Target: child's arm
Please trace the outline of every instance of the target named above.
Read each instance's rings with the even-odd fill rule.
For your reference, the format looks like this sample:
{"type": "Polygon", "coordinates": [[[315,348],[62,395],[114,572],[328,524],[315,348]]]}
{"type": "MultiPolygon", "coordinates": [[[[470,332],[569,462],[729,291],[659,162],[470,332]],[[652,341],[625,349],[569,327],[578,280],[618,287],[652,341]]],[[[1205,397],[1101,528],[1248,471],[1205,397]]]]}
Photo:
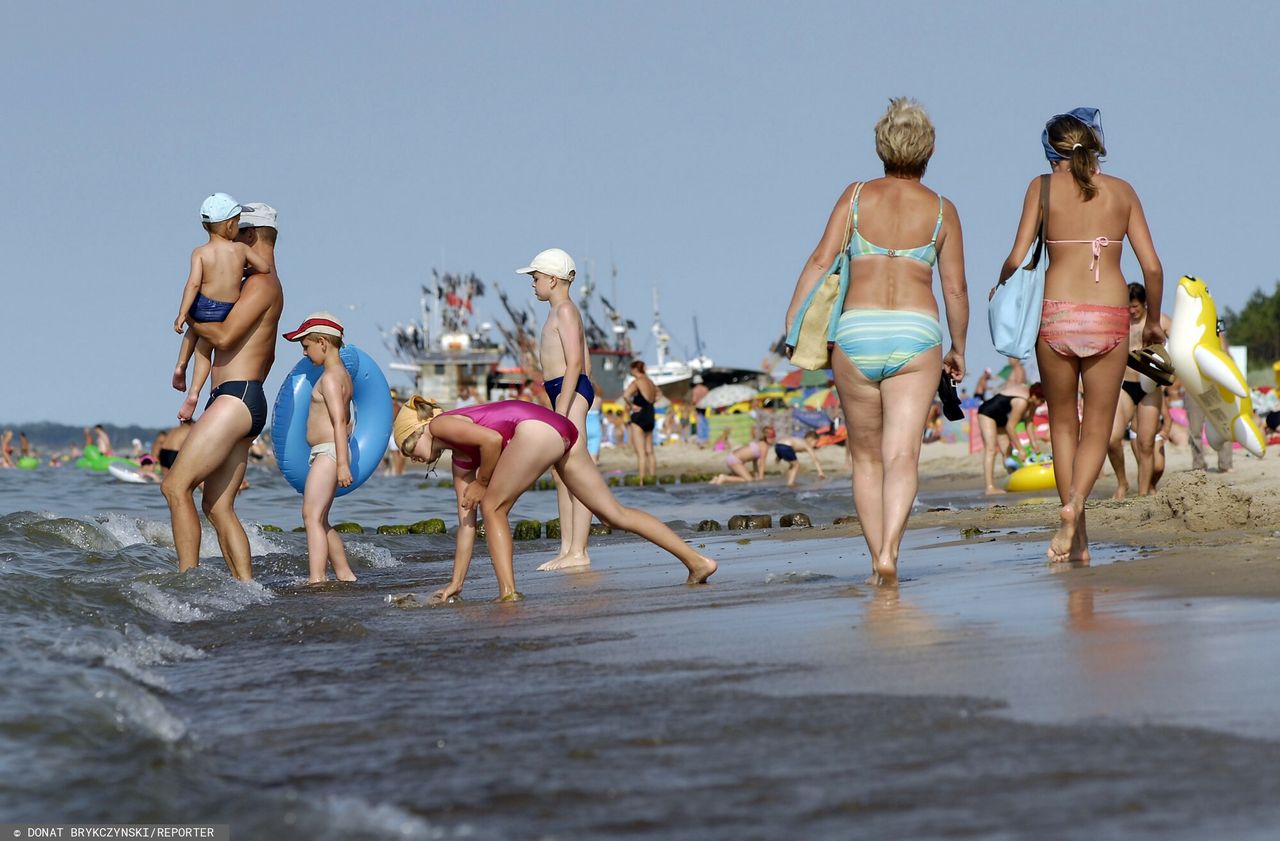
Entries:
{"type": "Polygon", "coordinates": [[[245,286],[240,297],[223,322],[212,322],[192,323],[191,328],[201,338],[207,339],[215,350],[225,350],[234,346],[258,323],[263,315],[277,298],[269,283],[265,282],[250,283],[245,286]]]}
{"type": "Polygon", "coordinates": [[[188,278],[185,284],[178,314],[173,325],[176,333],[183,333],[185,328],[185,321],[191,308],[194,304],[202,284],[202,263],[198,248],[191,254],[191,264],[188,278]]]}
{"type": "Polygon", "coordinates": [[[345,488],[352,484],[353,479],[350,467],[349,434],[349,408],[351,388],[343,379],[349,380],[344,368],[342,378],[328,372],[321,377],[321,392],[334,433],[335,454],[337,463],[337,485],[345,488]]]}
{"type": "Polygon", "coordinates": [[[454,563],[452,576],[449,584],[433,593],[427,604],[445,604],[451,598],[461,593],[473,553],[477,520],[475,507],[464,508],[462,502],[470,485],[475,481],[475,471],[464,472],[456,467],[453,472],[455,491],[458,502],[458,527],[456,535],[454,563]]]}
{"type": "Polygon", "coordinates": [[[253,268],[257,273],[268,274],[272,271],[272,267],[271,262],[248,246],[242,243],[237,243],[243,251],[245,262],[253,268]]]}
{"type": "Polygon", "coordinates": [[[816,452],[816,450],[807,439],[802,439],[804,448],[813,459],[817,474],[820,479],[827,479],[816,452]]]}
{"type": "Polygon", "coordinates": [[[579,377],[584,371],[583,350],[584,342],[580,315],[572,303],[563,303],[556,308],[557,331],[559,336],[565,361],[564,386],[553,408],[556,413],[567,417],[574,400],[579,377]]]}

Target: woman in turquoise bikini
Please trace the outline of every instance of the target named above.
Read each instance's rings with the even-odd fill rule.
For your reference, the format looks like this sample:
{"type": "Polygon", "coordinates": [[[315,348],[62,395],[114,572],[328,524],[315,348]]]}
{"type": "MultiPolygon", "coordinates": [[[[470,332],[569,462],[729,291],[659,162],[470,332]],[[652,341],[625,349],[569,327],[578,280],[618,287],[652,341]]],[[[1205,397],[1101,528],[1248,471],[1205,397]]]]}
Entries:
{"type": "Polygon", "coordinates": [[[900,545],[917,490],[919,454],[927,416],[943,370],[956,381],[963,379],[968,310],[961,227],[955,206],[920,183],[934,148],[935,129],[925,111],[915,100],[895,98],[875,128],[876,150],[884,165],[885,177],[848,186],[837,202],[822,237],[799,277],[786,319],[788,329],[805,298],[831,266],[851,226],[849,289],[842,306],[832,364],[837,390],[850,430],[854,501],[872,560],[873,580],[886,585],[896,583],[900,545]],[[939,270],[952,348],[944,355],[933,284],[934,264],[939,270]]]}

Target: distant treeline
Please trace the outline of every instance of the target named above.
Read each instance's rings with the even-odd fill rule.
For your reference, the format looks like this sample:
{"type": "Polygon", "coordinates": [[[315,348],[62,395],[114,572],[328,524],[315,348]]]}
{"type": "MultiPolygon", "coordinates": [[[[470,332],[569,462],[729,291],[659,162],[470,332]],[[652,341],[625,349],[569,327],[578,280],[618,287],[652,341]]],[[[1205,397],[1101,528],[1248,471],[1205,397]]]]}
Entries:
{"type": "MultiPolygon", "coordinates": [[[[0,430],[11,430],[14,436],[13,445],[16,451],[19,431],[26,434],[32,446],[40,450],[60,450],[72,446],[83,446],[84,440],[83,427],[44,421],[46,422],[19,424],[0,424],[0,430]]],[[[146,443],[151,442],[162,429],[104,424],[104,428],[110,437],[114,448],[119,451],[130,449],[132,438],[137,438],[146,443]]]]}
{"type": "Polygon", "coordinates": [[[1269,367],[1274,362],[1280,360],[1280,281],[1277,281],[1271,294],[1267,294],[1260,288],[1255,290],[1239,313],[1227,308],[1223,317],[1227,331],[1227,338],[1232,345],[1242,345],[1247,347],[1251,369],[1269,367]]]}

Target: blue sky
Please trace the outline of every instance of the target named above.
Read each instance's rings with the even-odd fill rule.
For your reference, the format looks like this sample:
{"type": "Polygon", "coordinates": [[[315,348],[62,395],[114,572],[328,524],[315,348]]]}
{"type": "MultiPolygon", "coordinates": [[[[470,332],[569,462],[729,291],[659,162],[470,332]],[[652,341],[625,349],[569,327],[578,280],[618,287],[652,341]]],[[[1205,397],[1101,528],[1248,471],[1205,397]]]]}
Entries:
{"type": "MultiPolygon", "coordinates": [[[[605,289],[611,262],[619,267],[619,305],[645,329],[655,287],[676,349],[693,348],[692,316],[718,363],[756,366],[778,334],[794,280],[838,194],[849,181],[879,175],[871,128],[892,95],[915,95],[936,120],[939,144],[925,182],[957,203],[964,226],[972,312],[968,360],[972,371],[997,361],[986,335],[985,296],[1011,243],[1024,185],[1046,167],[1037,138],[1046,118],[1080,104],[1101,107],[1111,155],[1106,170],[1131,181],[1143,198],[1169,283],[1185,272],[1204,276],[1221,305],[1239,307],[1254,288],[1275,283],[1267,247],[1278,221],[1270,148],[1277,134],[1275,41],[1280,13],[1269,3],[790,3],[250,3],[43,3],[9,4],[0,41],[4,218],[0,238],[7,259],[0,310],[0,420],[166,424],[180,401],[167,384],[178,344],[171,329],[190,250],[202,240],[198,204],[212,190],[272,203],[281,213],[278,264],[286,291],[286,322],[325,307],[345,315],[349,339],[389,362],[376,330],[415,313],[418,284],[435,268],[473,272],[531,302],[527,283],[511,271],[551,244],[593,263],[605,289]]],[[[282,341],[268,391],[272,396],[299,352],[282,341]]],[[[635,336],[651,359],[653,342],[643,330],[635,336]]],[[[1141,279],[1126,246],[1126,275],[1141,279]]]]}

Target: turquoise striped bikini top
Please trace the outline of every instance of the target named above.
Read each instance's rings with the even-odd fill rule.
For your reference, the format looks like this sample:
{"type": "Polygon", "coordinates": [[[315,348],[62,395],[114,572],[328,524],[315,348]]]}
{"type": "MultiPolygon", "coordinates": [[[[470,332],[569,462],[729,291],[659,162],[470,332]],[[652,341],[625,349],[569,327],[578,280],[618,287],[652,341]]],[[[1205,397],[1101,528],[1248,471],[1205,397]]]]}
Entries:
{"type": "Polygon", "coordinates": [[[858,231],[858,206],[860,194],[863,184],[859,183],[855,189],[852,208],[852,236],[850,240],[849,251],[850,258],[874,255],[909,258],[921,262],[930,267],[936,263],[937,257],[936,243],[943,219],[943,201],[940,195],[937,220],[931,241],[926,245],[905,249],[889,249],[878,246],[866,240],[858,231]]]}

